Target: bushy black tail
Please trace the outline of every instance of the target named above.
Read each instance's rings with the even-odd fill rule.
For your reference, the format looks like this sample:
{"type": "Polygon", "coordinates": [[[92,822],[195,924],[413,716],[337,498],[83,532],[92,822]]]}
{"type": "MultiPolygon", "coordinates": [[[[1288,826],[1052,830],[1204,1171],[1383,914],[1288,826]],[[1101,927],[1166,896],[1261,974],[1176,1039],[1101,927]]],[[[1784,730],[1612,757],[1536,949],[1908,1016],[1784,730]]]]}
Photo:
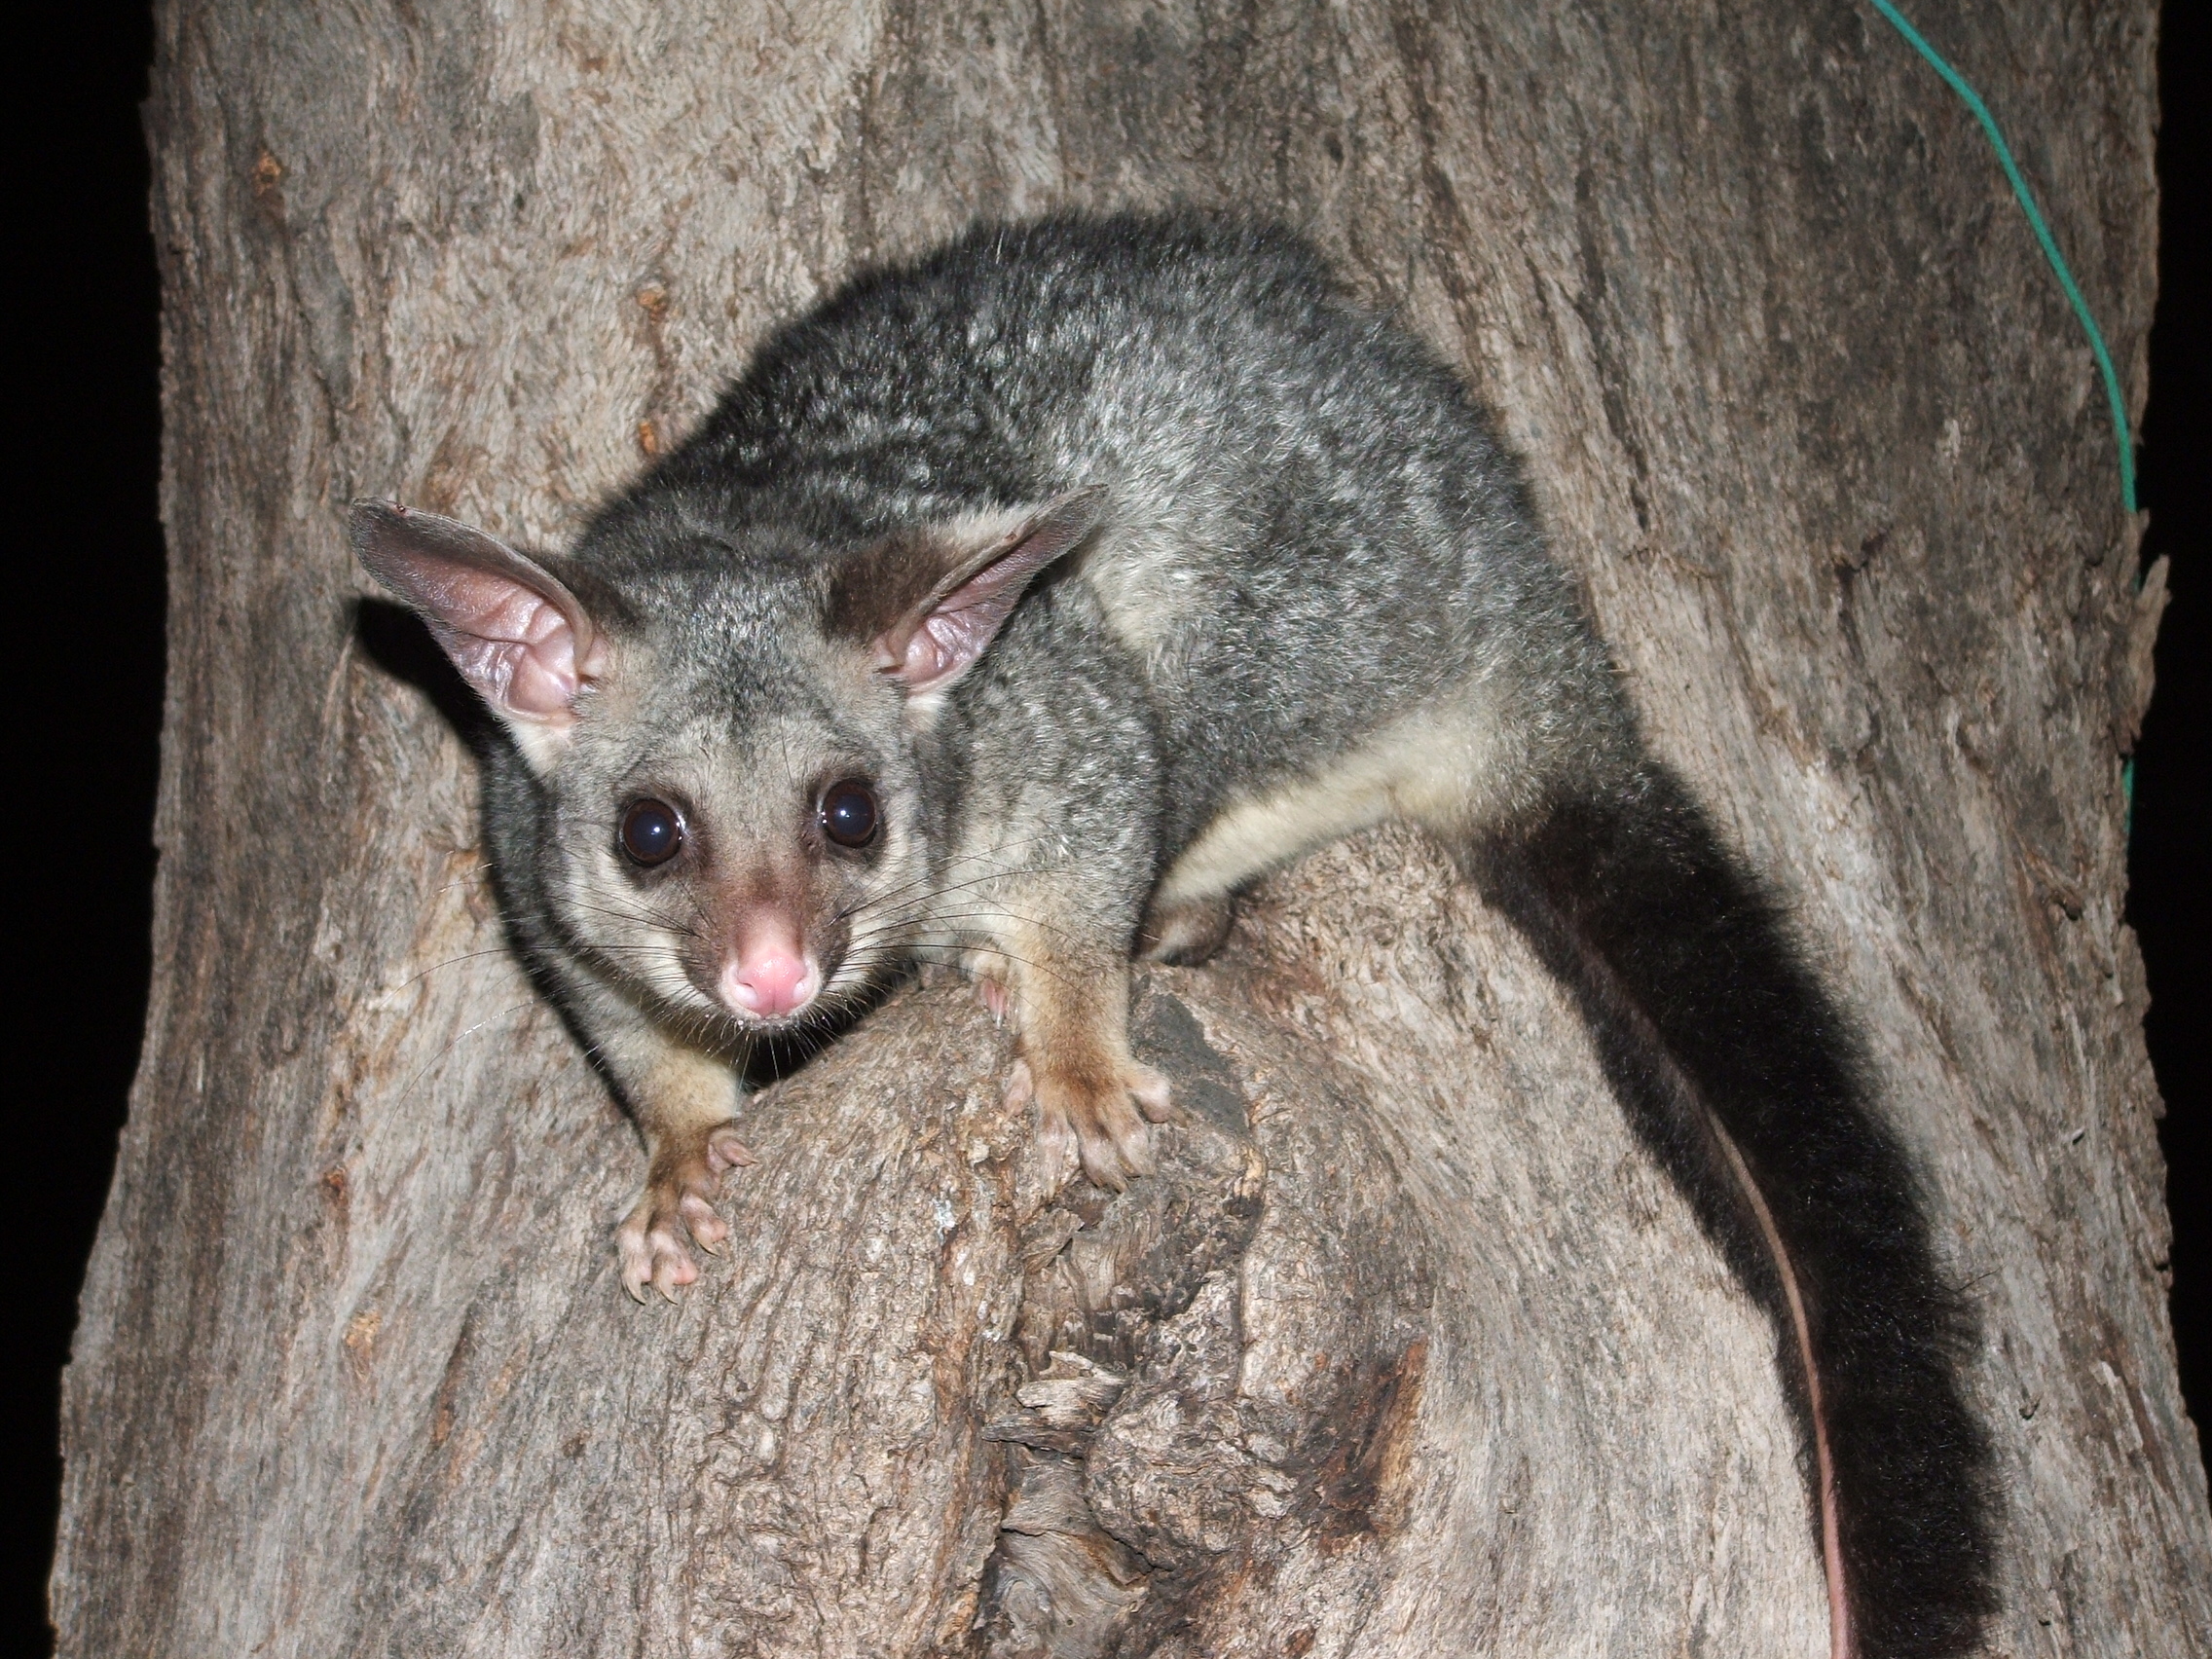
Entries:
{"type": "Polygon", "coordinates": [[[1798,949],[1779,906],[1726,851],[1702,809],[1672,771],[1647,762],[1613,798],[1558,802],[1533,828],[1475,855],[1475,873],[1579,997],[1633,1125],[1692,1201],[1703,1225],[1776,1318],[1784,1366],[1800,1408],[1816,1493],[1840,1651],[1862,1659],[1925,1659],[1971,1650],[1993,1604],[1988,1441],[1962,1398],[1957,1368],[1972,1335],[1969,1314],[1938,1274],[1914,1177],[1896,1136],[1872,1107],[1857,1038],[1798,949]]]}

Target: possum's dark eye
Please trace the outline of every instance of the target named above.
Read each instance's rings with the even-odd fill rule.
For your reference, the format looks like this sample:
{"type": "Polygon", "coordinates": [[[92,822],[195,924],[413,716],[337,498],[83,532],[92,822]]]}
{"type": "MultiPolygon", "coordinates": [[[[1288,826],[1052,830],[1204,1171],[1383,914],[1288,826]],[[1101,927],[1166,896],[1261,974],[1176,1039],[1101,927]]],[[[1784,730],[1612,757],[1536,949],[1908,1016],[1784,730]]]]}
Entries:
{"type": "Polygon", "coordinates": [[[626,811],[620,827],[620,842],[626,855],[639,865],[649,866],[663,864],[680,850],[684,837],[683,820],[675,808],[660,800],[645,798],[634,802],[626,811]]]}
{"type": "Polygon", "coordinates": [[[819,809],[819,821],[825,834],[836,845],[857,850],[872,841],[878,831],[880,815],[874,794],[866,783],[855,778],[831,784],[823,793],[819,809]]]}

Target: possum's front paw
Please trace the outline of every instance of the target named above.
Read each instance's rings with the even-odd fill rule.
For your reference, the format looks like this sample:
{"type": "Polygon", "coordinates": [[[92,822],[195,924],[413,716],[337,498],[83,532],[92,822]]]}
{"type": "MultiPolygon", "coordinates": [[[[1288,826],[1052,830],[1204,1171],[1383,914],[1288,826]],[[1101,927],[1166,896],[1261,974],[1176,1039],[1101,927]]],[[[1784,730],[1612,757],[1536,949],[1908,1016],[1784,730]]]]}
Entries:
{"type": "Polygon", "coordinates": [[[1146,1120],[1165,1123],[1171,1115],[1168,1078],[1152,1068],[1128,1061],[1086,1072],[1051,1066],[1032,1067],[1026,1059],[1017,1059],[1009,1077],[1007,1098],[1017,1107],[1034,1098],[1039,1114],[1039,1146],[1048,1188],[1057,1190],[1080,1168],[1099,1188],[1121,1192],[1130,1178],[1155,1172],[1146,1120]]]}
{"type": "Polygon", "coordinates": [[[682,1237],[685,1231],[707,1252],[718,1255],[729,1230],[712,1204],[725,1170],[755,1162],[732,1124],[723,1124],[689,1136],[668,1138],[655,1150],[644,1194],[616,1233],[624,1288],[643,1304],[648,1284],[674,1303],[676,1288],[695,1281],[699,1271],[682,1237]]]}

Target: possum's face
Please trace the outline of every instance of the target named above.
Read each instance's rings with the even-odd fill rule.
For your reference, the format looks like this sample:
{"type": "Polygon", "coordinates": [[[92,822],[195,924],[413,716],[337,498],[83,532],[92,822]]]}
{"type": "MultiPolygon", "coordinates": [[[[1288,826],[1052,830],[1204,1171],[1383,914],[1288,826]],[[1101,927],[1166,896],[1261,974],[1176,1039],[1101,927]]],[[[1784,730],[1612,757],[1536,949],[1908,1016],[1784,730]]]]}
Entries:
{"type": "Polygon", "coordinates": [[[564,941],[610,979],[642,993],[666,1022],[710,1044],[796,1028],[856,998],[905,944],[930,888],[931,859],[916,739],[935,721],[943,694],[985,651],[1029,579],[1088,531],[1093,505],[1087,497],[1041,509],[952,521],[849,552],[783,545],[658,546],[622,564],[641,572],[613,587],[595,583],[582,564],[562,576],[468,527],[380,502],[355,506],[353,540],[367,568],[420,611],[449,655],[505,724],[552,801],[551,835],[536,874],[564,941]]]}
{"type": "Polygon", "coordinates": [[[710,586],[694,617],[662,616],[608,630],[608,662],[575,701],[575,720],[539,765],[553,801],[555,855],[541,874],[570,941],[612,977],[644,987],[675,1016],[750,1032],[779,1029],[824,1014],[862,990],[904,941],[901,898],[921,892],[930,866],[922,795],[903,697],[859,644],[825,637],[805,588],[744,607],[710,586]]]}

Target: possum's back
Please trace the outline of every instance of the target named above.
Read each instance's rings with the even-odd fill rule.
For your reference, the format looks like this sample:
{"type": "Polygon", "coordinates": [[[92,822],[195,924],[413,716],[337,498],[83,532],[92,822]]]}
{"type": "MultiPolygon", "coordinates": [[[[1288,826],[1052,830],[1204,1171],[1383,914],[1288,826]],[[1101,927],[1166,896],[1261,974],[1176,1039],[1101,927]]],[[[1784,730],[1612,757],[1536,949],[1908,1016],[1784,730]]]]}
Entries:
{"type": "Polygon", "coordinates": [[[858,535],[982,502],[1007,506],[1085,484],[1108,483],[1130,509],[1193,511],[1199,498],[1234,498],[1283,540],[1285,508],[1321,512],[1332,499],[1357,504],[1337,543],[1377,535],[1390,520],[1522,522],[1527,516],[1513,468],[1457,379],[1413,337],[1348,303],[1309,246],[1281,229],[1190,215],[1124,216],[980,227],[916,264],[867,272],[770,338],[669,472],[710,473],[753,496],[760,512],[805,508],[858,535]]]}
{"type": "Polygon", "coordinates": [[[1338,744],[1457,681],[1503,667],[1549,679],[1580,629],[1491,417],[1425,345],[1346,298],[1306,242],[1279,229],[1178,213],[981,227],[917,263],[866,273],[769,339],[695,437],[645,483],[709,498],[724,523],[773,524],[842,544],[970,509],[1043,501],[1071,489],[1105,486],[1112,505],[1085,569],[1121,638],[1145,660],[1164,716],[1198,754],[1214,711],[1235,706],[1279,729],[1242,728],[1244,763],[1286,763],[1312,743],[1338,744]]]}

